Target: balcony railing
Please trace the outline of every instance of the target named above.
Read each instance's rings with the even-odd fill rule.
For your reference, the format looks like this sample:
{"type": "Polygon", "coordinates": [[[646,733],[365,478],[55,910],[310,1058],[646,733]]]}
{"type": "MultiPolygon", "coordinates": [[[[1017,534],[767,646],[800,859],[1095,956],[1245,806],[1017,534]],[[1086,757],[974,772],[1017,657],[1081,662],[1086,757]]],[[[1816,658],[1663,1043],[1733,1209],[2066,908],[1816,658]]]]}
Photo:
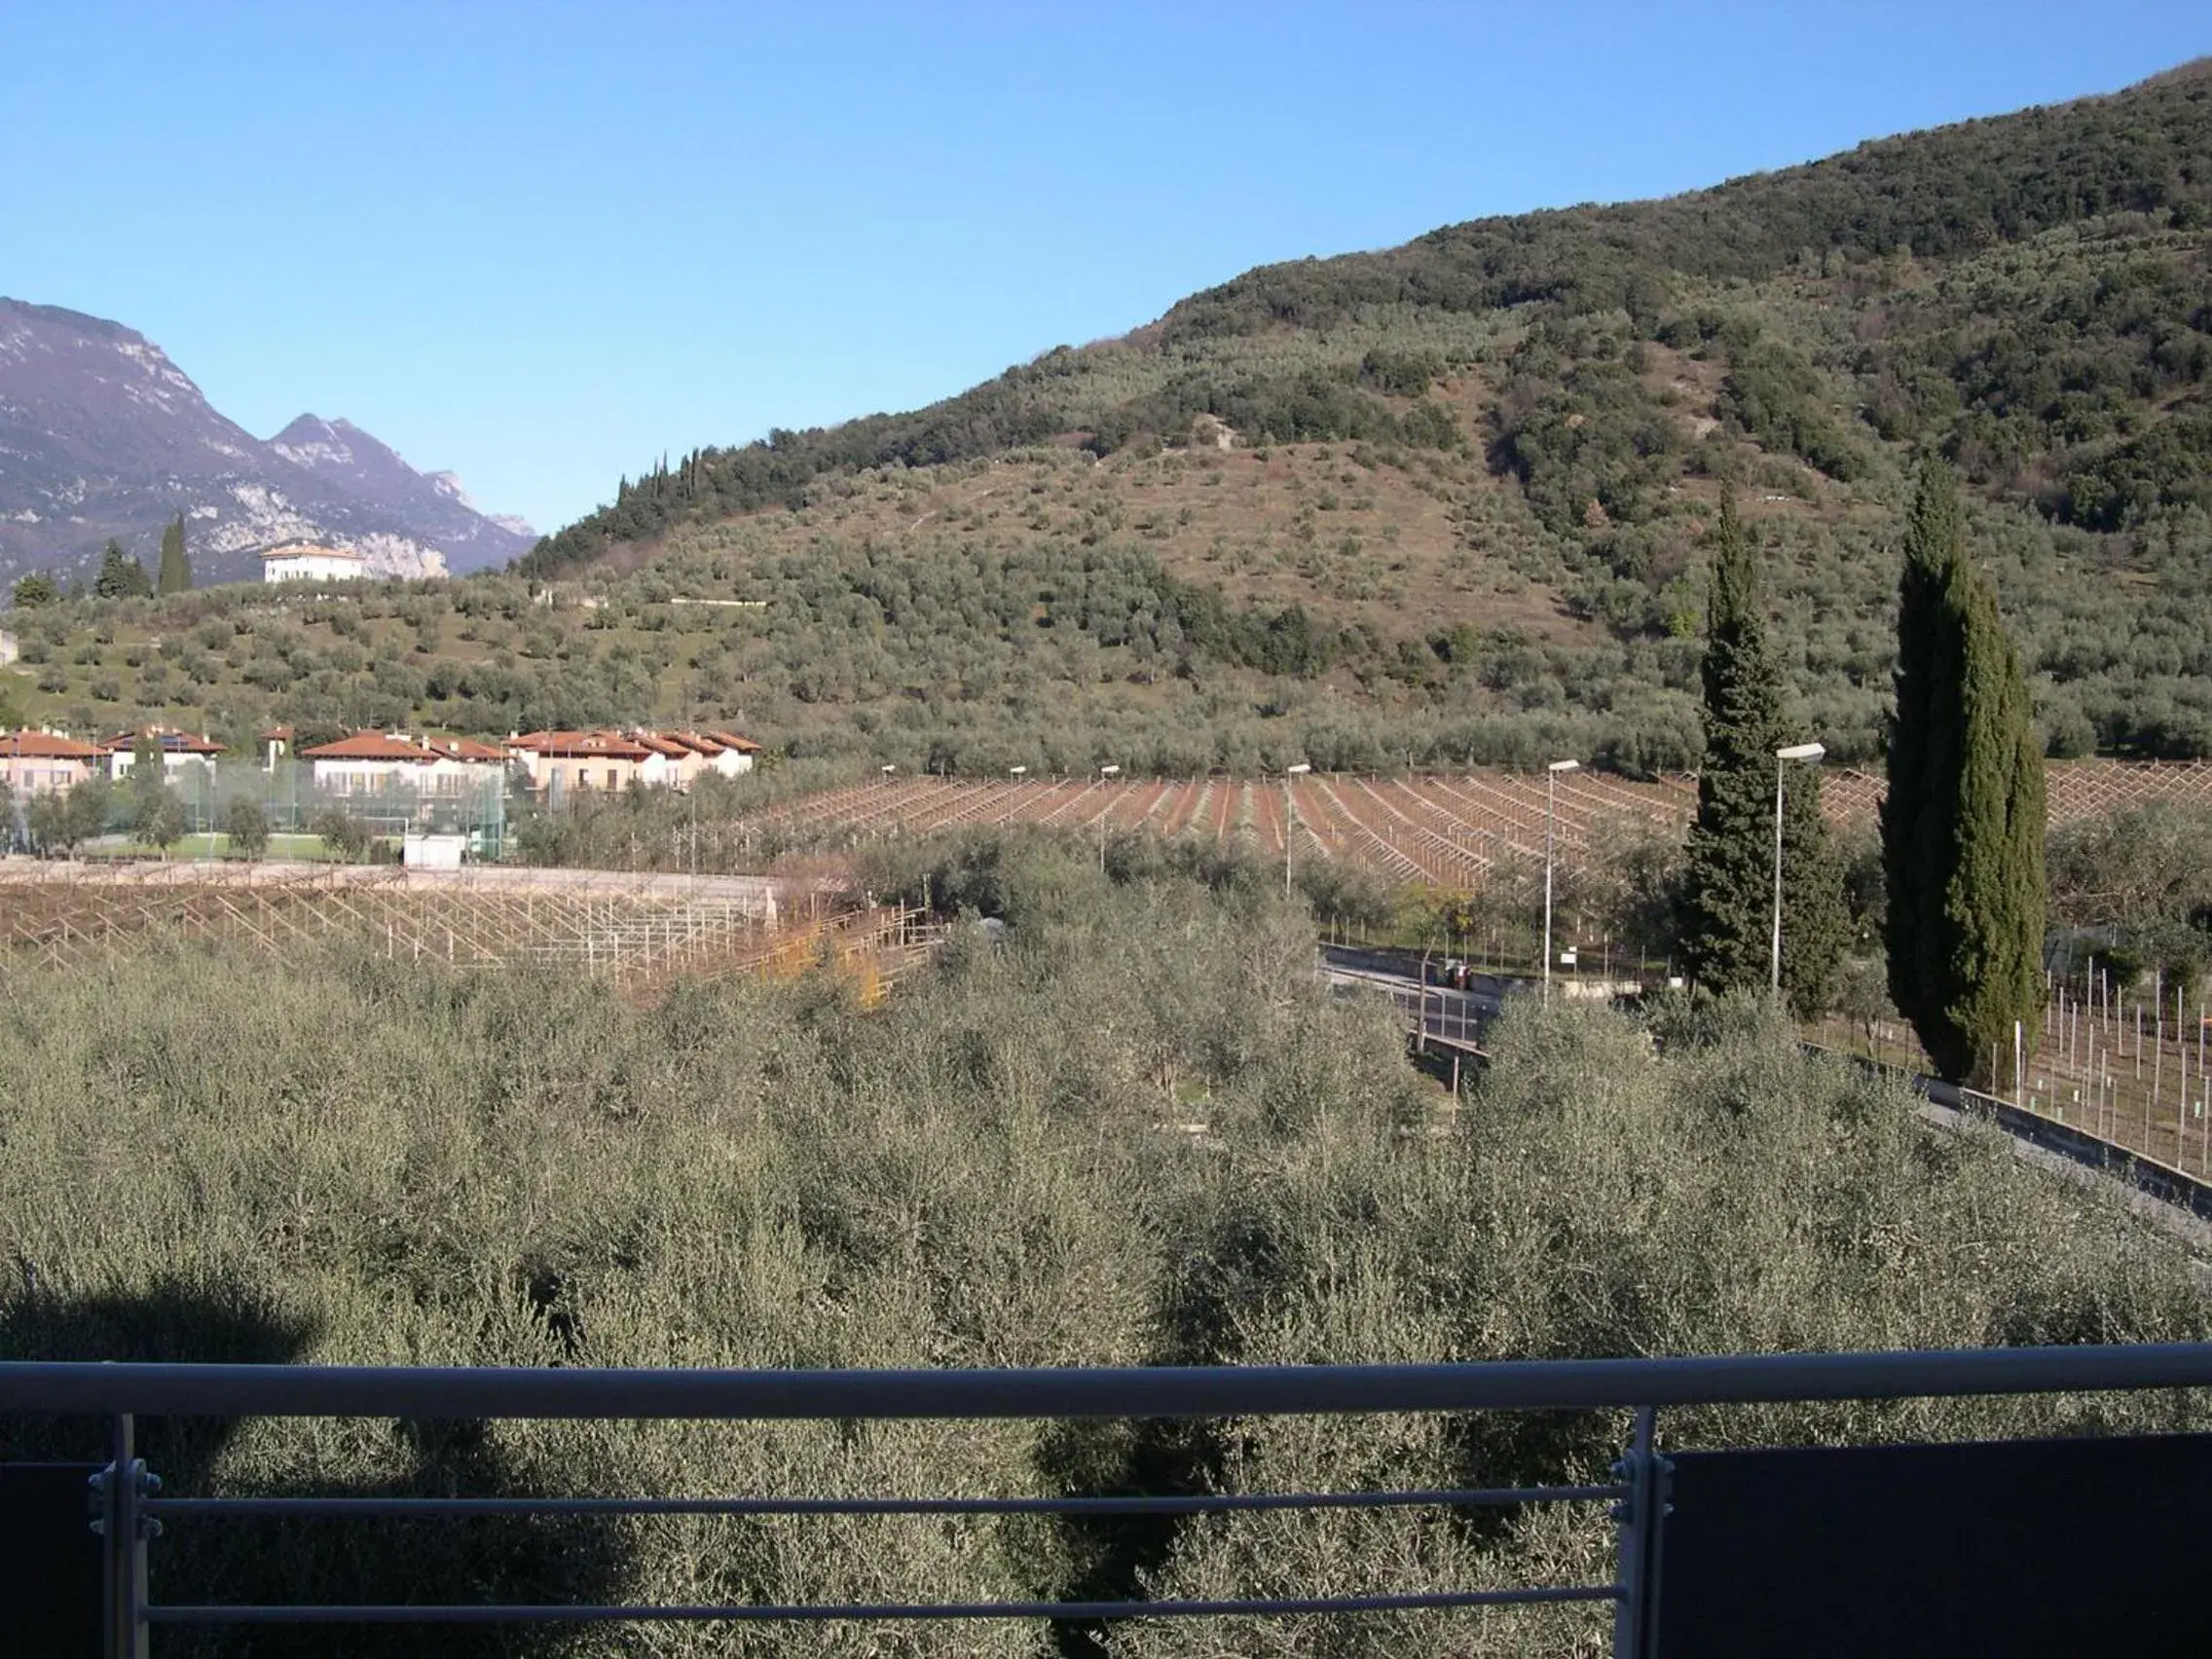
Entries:
{"type": "Polygon", "coordinates": [[[1322,1614],[1569,1603],[1611,1604],[1616,1656],[1652,1654],[1670,1462],[1656,1451],[1658,1414],[1673,1407],[2212,1386],[2212,1343],[2153,1346],[1505,1362],[1460,1365],[807,1372],[0,1363],[0,1414],[97,1416],[110,1423],[110,1459],[93,1480],[93,1525],[105,1554],[107,1652],[145,1656],[156,1626],[876,1620],[1117,1619],[1322,1614]],[[165,1524],[231,1518],[608,1517],[670,1516],[1039,1515],[1119,1517],[1267,1510],[1502,1507],[1542,1503],[1606,1503],[1617,1533],[1616,1569],[1609,1582],[1330,1596],[1171,1601],[809,1603],[782,1604],[228,1604],[150,1600],[147,1559],[165,1524]],[[166,1493],[133,1449],[140,1417],[685,1419],[696,1420],[1199,1419],[1329,1414],[1400,1414],[1628,1409],[1634,1431],[1607,1483],[1460,1489],[1095,1496],[653,1497],[214,1496],[166,1493]]]}

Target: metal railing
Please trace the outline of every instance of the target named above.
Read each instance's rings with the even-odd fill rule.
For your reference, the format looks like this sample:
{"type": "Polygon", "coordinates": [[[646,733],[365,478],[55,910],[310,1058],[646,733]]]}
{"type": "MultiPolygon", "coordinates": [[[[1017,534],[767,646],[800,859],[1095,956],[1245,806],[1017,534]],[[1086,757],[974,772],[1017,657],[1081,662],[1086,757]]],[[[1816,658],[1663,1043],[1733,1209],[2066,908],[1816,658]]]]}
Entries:
{"type": "Polygon", "coordinates": [[[1505,1362],[1449,1365],[924,1371],[728,1371],[0,1363],[0,1414],[101,1416],[110,1421],[110,1458],[92,1481],[94,1521],[105,1557],[107,1652],[143,1657],[155,1625],[1033,1619],[1089,1620],[1367,1612],[1574,1603],[1612,1604],[1616,1656],[1648,1659],[1653,1651],[1670,1463],[1657,1450],[1658,1414],[1671,1407],[2212,1386],[2212,1343],[2150,1346],[1505,1362]],[[1157,1516],[1257,1510],[1470,1508],[1606,1502],[1618,1535],[1611,1582],[1328,1596],[1169,1601],[830,1603],[700,1604],[240,1604],[155,1602],[148,1597],[148,1549],[166,1522],[250,1516],[299,1518],[963,1515],[1157,1516]],[[1633,1411],[1634,1434],[1606,1483],[1463,1489],[1097,1496],[663,1497],[168,1496],[134,1450],[140,1417],[775,1420],[1134,1419],[1597,1409],[1633,1411]]]}
{"type": "Polygon", "coordinates": [[[1496,1016],[1495,999],[1419,981],[1407,981],[1396,976],[1330,965],[1323,970],[1327,982],[1341,990],[1363,992],[1386,998],[1418,1051],[1433,1042],[1475,1055],[1482,1055],[1484,1035],[1496,1016]]]}

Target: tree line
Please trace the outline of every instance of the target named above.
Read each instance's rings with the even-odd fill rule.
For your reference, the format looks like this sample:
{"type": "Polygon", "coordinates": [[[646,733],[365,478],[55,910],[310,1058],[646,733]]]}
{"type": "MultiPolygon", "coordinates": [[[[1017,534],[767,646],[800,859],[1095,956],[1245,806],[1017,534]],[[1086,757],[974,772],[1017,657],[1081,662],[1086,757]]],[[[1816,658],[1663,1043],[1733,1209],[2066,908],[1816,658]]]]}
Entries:
{"type": "MultiPolygon", "coordinates": [[[[144,599],[156,595],[167,596],[189,591],[194,584],[186,543],[184,519],[181,513],[163,529],[156,575],[150,579],[142,563],[111,536],[106,543],[98,570],[89,590],[90,598],[101,600],[144,599]]],[[[11,602],[17,610],[39,610],[88,594],[81,584],[66,586],[48,571],[31,571],[17,577],[11,587],[11,602]]]]}
{"type": "MultiPolygon", "coordinates": [[[[1944,1078],[1989,1088],[2039,1037],[2046,938],[2046,803],[2043,746],[2035,729],[2019,657],[1999,617],[1994,588],[1971,556],[1953,476],[1944,462],[1925,463],[1904,540],[1899,589],[1899,647],[1880,827],[1884,884],[1883,939],[1889,993],[1944,1078]]],[[[1821,815],[1819,770],[1790,762],[1821,758],[1820,746],[1791,724],[1785,677],[1767,643],[1757,567],[1727,496],[1718,522],[1704,670],[1706,750],[1681,890],[1678,944],[1693,977],[1713,991],[1746,991],[1765,977],[1803,1014],[1825,1009],[1848,938],[1841,872],[1821,815]]]]}

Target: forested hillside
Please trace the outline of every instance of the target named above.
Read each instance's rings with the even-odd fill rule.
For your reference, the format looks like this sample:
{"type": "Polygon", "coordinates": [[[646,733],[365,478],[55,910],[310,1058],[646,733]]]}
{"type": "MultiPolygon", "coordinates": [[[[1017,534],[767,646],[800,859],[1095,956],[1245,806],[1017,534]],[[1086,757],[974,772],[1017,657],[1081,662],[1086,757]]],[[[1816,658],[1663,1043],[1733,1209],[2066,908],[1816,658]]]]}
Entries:
{"type": "Polygon", "coordinates": [[[1694,765],[1707,532],[1718,492],[1734,488],[1758,545],[1802,723],[1845,759],[1877,754],[1892,655],[1899,523],[1911,462],[1928,448],[1950,455],[1969,483],[1972,539],[2024,652],[2049,750],[2175,756],[2212,753],[2212,69],[2196,64],[2118,95],[1867,144],[1844,156],[1663,202],[1564,210],[1449,227],[1393,251],[1271,267],[1192,298],[1123,340],[1052,351],[932,408],[694,454],[623,482],[612,504],[541,542],[508,576],[281,607],[257,594],[70,607],[24,620],[23,712],[75,726],[145,717],[242,733],[257,719],[319,725],[419,721],[488,732],[556,722],[715,719],[750,725],[778,750],[958,771],[1228,768],[1514,762],[1567,751],[1636,771],[1694,765]]]}
{"type": "MultiPolygon", "coordinates": [[[[1870,739],[1887,659],[1888,561],[1903,461],[1923,446],[1948,452],[1978,490],[1984,548],[2041,676],[2045,721],[2057,748],[2201,754],[2212,741],[2203,651],[2172,601],[2204,591],[2212,497],[2212,70],[2197,63],[2118,95],[1867,144],[1832,159],[1671,200],[1470,222],[1387,252],[1270,267],[1190,299],[1123,341],[1051,352],[931,409],[695,454],[622,487],[613,504],[540,543],[521,569],[538,579],[634,562],[641,550],[712,551],[739,586],[795,539],[782,513],[824,510],[858,476],[995,463],[1050,443],[1110,459],[1103,508],[1073,541],[1022,514],[869,527],[870,561],[927,561],[1016,543],[1051,572],[1132,544],[1174,577],[1237,590],[1247,566],[1286,568],[1269,603],[1301,602],[1319,646],[1290,673],[1379,695],[1378,676],[1448,710],[1457,678],[1514,679],[1510,658],[1547,641],[1587,654],[1550,671],[1582,712],[1637,703],[1636,728],[1660,745],[1680,721],[1677,637],[1698,613],[1698,541],[1716,482],[1733,481],[1767,510],[1810,717],[1855,747],[1870,739]],[[1142,459],[1164,447],[1198,468],[1228,470],[1269,449],[1302,498],[1240,562],[1235,514],[1209,538],[1146,520],[1142,459]],[[1380,514],[1333,520],[1327,496],[1393,498],[1380,514]],[[1397,498],[1429,503],[1445,523],[1417,543],[1397,498]],[[1346,592],[1364,582],[1397,621],[1380,631],[1346,592]],[[1421,591],[1429,564],[1464,578],[1438,594],[1421,591]]],[[[816,542],[834,560],[855,540],[831,510],[816,542]]],[[[1251,655],[1170,636],[1167,654],[1251,655]]]]}
{"type": "Polygon", "coordinates": [[[1759,313],[1789,297],[1873,319],[1831,366],[1874,383],[1886,435],[1937,426],[1950,442],[1986,441],[1986,417],[2017,427],[2000,451],[2069,451],[2112,432],[2120,416],[2158,391],[2203,384],[2208,349],[2202,233],[2212,218],[2212,60],[2188,66],[2119,95],[1867,144],[1841,157],[1665,201],[1471,221],[1389,251],[1265,268],[1177,305],[1158,325],[1107,346],[1058,350],[933,408],[699,453],[623,492],[617,503],[543,541],[526,567],[545,573],[677,521],[801,500],[805,484],[828,472],[889,463],[936,466],[1080,430],[1103,453],[1142,430],[1173,442],[1201,411],[1257,437],[1451,440],[1432,404],[1394,410],[1386,394],[1425,392],[1442,367],[1454,318],[1533,307],[1523,327],[1560,316],[1604,318],[1630,337],[1677,343],[1722,336],[1732,410],[1750,434],[1795,453],[1830,436],[1843,447],[1808,459],[1843,461],[1851,434],[1826,432],[1818,375],[1796,358],[1823,348],[1803,317],[1759,313]],[[1989,270],[1955,284],[1942,268],[2087,225],[2054,258],[1998,263],[2014,281],[1988,285],[1989,270]],[[1273,337],[1275,350],[1220,351],[1222,342],[1273,337]],[[1348,350],[1366,331],[1403,335],[1394,345],[1348,350]],[[1991,300],[1999,307],[1963,337],[1958,330],[1991,300]],[[1754,301],[1744,289],[1793,279],[1754,301]]]}

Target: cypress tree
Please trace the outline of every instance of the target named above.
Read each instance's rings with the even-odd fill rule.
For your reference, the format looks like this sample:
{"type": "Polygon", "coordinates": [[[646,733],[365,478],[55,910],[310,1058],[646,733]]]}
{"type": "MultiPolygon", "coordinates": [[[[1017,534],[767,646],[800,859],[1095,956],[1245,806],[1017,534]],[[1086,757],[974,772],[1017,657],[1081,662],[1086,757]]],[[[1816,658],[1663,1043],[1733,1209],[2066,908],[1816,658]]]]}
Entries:
{"type": "MultiPolygon", "coordinates": [[[[1722,498],[1709,602],[1708,638],[1704,660],[1705,752],[1699,779],[1699,812],[1690,833],[1678,921],[1685,968],[1699,984],[1714,991],[1764,988],[1771,971],[1776,750],[1793,740],[1783,670],[1768,638],[1756,557],[1746,543],[1731,493],[1722,498]]],[[[1795,765],[1785,790],[1783,984],[1792,1006],[1803,1014],[1825,1007],[1847,931],[1839,872],[1822,819],[1818,769],[1795,765]]]]}
{"type": "Polygon", "coordinates": [[[1969,557],[1955,485],[1947,466],[1932,461],[1923,472],[1908,525],[1900,588],[1896,711],[1892,720],[1888,791],[1880,818],[1888,887],[1887,946],[1892,999],[1911,1023],[1941,1076],[1985,1087],[2009,1076],[2015,1020],[2030,1045],[2039,1035],[2046,901],[2044,763],[2018,652],[2003,627],[1993,587],[1969,557]]]}
{"type": "Polygon", "coordinates": [[[162,596],[186,591],[192,587],[192,575],[185,548],[184,521],[181,512],[174,521],[164,528],[157,580],[157,590],[162,596]]]}
{"type": "Polygon", "coordinates": [[[1908,519],[1900,578],[1894,713],[1890,724],[1887,763],[1888,787],[1879,812],[1887,893],[1885,944],[1891,999],[1928,1045],[1927,1030],[1942,1001],[1943,969],[1954,948],[1944,921],[1944,891],[1957,810],[1957,722],[1947,715],[1959,707],[1960,639],[1942,614],[1951,570],[1963,553],[1964,529],[1951,471],[1939,461],[1924,465],[1908,519]]]}

